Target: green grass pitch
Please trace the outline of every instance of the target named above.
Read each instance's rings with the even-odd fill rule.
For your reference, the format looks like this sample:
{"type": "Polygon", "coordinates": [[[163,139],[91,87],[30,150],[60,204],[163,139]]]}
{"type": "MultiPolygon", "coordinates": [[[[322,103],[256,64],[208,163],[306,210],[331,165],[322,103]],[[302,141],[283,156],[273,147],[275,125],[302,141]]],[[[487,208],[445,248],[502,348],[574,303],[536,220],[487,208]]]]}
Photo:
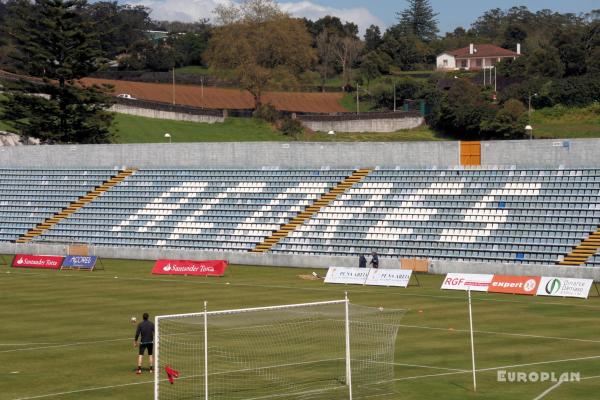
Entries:
{"type": "Polygon", "coordinates": [[[136,353],[132,343],[135,327],[129,322],[131,315],[140,318],[144,310],[154,315],[202,311],[204,300],[208,301],[209,309],[214,310],[342,299],[346,290],[353,303],[372,306],[407,309],[396,344],[394,394],[375,399],[534,399],[553,387],[543,400],[597,399],[600,386],[600,298],[592,296],[589,300],[533,297],[474,293],[473,303],[478,389],[473,393],[466,293],[439,290],[442,276],[421,276],[421,287],[411,286],[405,289],[334,285],[299,279],[298,274],[310,274],[311,270],[302,269],[231,266],[223,278],[152,276],[150,272],[152,265],[150,261],[103,260],[105,269],[92,272],[15,269],[0,265],[0,399],[109,399],[147,400],[153,397],[153,377],[147,372],[138,377],[134,372],[136,353]],[[581,382],[557,384],[553,382],[521,383],[497,382],[497,370],[520,372],[580,373],[581,382]]]}

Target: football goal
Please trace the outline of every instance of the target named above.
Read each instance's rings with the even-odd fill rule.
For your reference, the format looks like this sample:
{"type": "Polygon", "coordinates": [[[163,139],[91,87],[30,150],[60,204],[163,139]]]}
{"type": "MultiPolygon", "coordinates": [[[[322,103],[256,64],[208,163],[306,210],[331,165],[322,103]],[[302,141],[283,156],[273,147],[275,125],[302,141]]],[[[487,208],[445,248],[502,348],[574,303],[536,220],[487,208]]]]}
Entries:
{"type": "Polygon", "coordinates": [[[244,400],[272,399],[359,399],[368,396],[391,393],[393,388],[395,344],[400,321],[405,311],[369,307],[352,304],[347,300],[332,301],[186,314],[157,316],[155,320],[155,400],[212,399],[244,400]]]}

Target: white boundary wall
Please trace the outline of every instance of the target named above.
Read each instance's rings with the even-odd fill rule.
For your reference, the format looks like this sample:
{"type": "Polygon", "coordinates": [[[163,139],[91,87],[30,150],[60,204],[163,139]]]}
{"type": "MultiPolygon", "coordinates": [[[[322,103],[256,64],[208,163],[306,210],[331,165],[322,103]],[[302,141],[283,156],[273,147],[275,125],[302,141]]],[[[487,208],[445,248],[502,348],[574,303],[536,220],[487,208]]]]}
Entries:
{"type": "Polygon", "coordinates": [[[202,115],[160,110],[147,108],[135,107],[129,105],[115,104],[110,107],[109,111],[119,113],[132,115],[150,118],[194,122],[213,124],[211,123],[223,123],[225,119],[223,116],[202,115]]]}
{"type": "MultiPolygon", "coordinates": [[[[90,254],[103,258],[131,259],[140,260],[173,259],[196,259],[200,260],[225,259],[231,264],[261,266],[313,268],[318,269],[333,267],[358,267],[358,257],[320,256],[306,256],[283,254],[236,252],[215,252],[152,248],[106,247],[96,247],[90,246],[90,254]]],[[[591,279],[600,282],[600,268],[586,267],[572,267],[555,265],[522,264],[493,262],[487,263],[431,260],[429,267],[429,273],[443,275],[451,272],[462,273],[480,273],[514,275],[520,276],[525,275],[555,276],[562,277],[591,279]]],[[[30,244],[0,243],[0,254],[13,254],[18,253],[48,255],[67,255],[68,245],[50,244],[30,244]]],[[[380,268],[385,269],[399,268],[399,258],[380,257],[380,268]]]]}
{"type": "Polygon", "coordinates": [[[315,121],[298,119],[303,125],[315,131],[327,132],[331,131],[338,132],[394,132],[403,129],[411,129],[421,126],[425,121],[423,117],[403,117],[401,118],[373,119],[366,119],[330,121],[315,121]]]}

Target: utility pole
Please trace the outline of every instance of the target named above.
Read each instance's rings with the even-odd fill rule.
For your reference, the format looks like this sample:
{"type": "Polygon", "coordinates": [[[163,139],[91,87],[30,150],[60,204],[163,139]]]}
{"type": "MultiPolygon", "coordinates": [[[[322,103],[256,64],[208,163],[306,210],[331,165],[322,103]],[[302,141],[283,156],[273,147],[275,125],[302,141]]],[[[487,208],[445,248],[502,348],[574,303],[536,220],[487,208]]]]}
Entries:
{"type": "Polygon", "coordinates": [[[203,107],[204,91],[204,77],[202,74],[200,78],[201,80],[201,98],[202,106],[200,107],[203,107]]]}
{"type": "Polygon", "coordinates": [[[172,72],[172,104],[175,105],[175,67],[174,65],[172,72]]]}
{"type": "Polygon", "coordinates": [[[393,89],[393,111],[396,112],[396,83],[394,80],[393,89]]]}
{"type": "Polygon", "coordinates": [[[357,82],[356,97],[356,114],[358,115],[360,113],[359,102],[359,85],[357,82]]]}

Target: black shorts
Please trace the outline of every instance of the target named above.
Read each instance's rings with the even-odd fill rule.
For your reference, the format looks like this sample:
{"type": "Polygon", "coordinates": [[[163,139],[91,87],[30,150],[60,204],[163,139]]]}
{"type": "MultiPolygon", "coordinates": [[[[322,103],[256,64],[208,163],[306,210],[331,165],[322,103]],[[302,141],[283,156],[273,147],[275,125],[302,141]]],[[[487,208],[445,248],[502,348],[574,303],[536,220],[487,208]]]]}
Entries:
{"type": "Polygon", "coordinates": [[[153,355],[153,343],[144,343],[139,345],[139,355],[143,355],[146,349],[147,349],[148,353],[149,356],[153,355]]]}

